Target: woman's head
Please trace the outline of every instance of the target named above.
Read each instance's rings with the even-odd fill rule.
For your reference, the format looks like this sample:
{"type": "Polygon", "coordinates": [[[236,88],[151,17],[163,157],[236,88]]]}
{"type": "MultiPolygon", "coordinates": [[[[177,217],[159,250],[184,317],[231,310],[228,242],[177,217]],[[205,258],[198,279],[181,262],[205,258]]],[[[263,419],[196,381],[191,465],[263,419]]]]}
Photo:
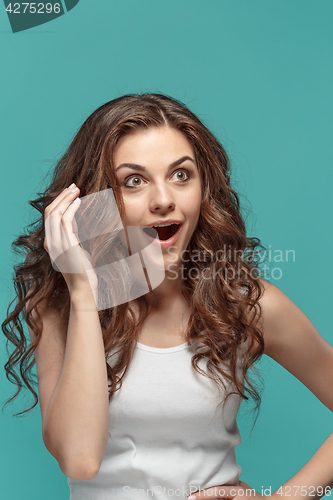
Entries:
{"type": "MultiPolygon", "coordinates": [[[[29,203],[42,214],[29,234],[20,236],[12,245],[26,248],[26,261],[16,267],[15,287],[17,287],[18,304],[2,325],[3,332],[16,347],[6,366],[7,374],[14,381],[13,368],[20,360],[22,378],[39,402],[26,375],[31,367],[26,365],[38,343],[42,333],[42,322],[33,320],[30,312],[43,298],[68,321],[70,313],[69,293],[62,275],[54,270],[44,246],[44,210],[64,188],[75,182],[80,189],[80,197],[112,188],[124,224],[143,226],[170,219],[183,223],[178,238],[170,248],[163,249],[165,265],[182,261],[182,293],[188,302],[191,312],[186,334],[190,338],[200,340],[207,348],[194,356],[196,363],[204,356],[208,361],[209,371],[218,384],[223,376],[235,382],[236,393],[242,396],[245,389],[258,401],[256,391],[246,377],[246,371],[263,351],[263,339],[254,317],[260,308],[258,302],[262,292],[254,251],[260,244],[260,239],[247,237],[237,193],[231,187],[228,157],[222,145],[195,115],[184,105],[176,100],[161,94],[124,95],[101,106],[86,119],[67,150],[54,169],[52,182],[43,195],[29,203]],[[248,337],[259,344],[256,353],[251,359],[242,349],[248,362],[244,366],[244,374],[249,390],[236,378],[237,353],[248,337]],[[25,336],[19,318],[20,312],[36,334],[37,340],[27,349],[24,342],[25,336]],[[29,308],[24,317],[24,307],[28,299],[27,292],[33,283],[34,287],[30,295],[29,308]],[[231,376],[220,368],[230,361],[231,376]],[[123,164],[141,165],[132,168],[123,164]]],[[[117,348],[121,353],[118,363],[112,369],[107,365],[109,379],[111,383],[110,397],[119,387],[128,367],[140,329],[149,312],[150,304],[146,296],[137,298],[140,314],[135,318],[128,303],[99,312],[103,333],[106,354],[117,348]]],[[[162,239],[169,235],[163,233],[159,230],[162,239]]],[[[99,247],[93,257],[102,252],[99,247]]]]}

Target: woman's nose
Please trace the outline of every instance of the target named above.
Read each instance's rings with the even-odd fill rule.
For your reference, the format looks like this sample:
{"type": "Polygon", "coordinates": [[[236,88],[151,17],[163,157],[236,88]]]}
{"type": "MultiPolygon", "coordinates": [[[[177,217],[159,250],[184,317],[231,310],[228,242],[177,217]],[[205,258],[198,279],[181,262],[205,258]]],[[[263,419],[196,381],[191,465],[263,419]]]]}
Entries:
{"type": "Polygon", "coordinates": [[[175,206],[175,201],[170,190],[165,187],[155,187],[152,191],[150,202],[150,210],[154,212],[157,211],[167,211],[174,210],[175,206]]]}

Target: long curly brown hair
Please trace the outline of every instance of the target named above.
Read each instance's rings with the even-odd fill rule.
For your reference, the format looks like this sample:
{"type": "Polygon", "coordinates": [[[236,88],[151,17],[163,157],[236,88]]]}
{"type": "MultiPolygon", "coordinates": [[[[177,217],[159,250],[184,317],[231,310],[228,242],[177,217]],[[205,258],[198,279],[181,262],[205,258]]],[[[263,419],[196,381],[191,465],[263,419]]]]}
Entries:
{"type": "MultiPolygon", "coordinates": [[[[82,125],[68,149],[55,166],[51,183],[44,193],[38,193],[39,197],[28,202],[41,214],[36,221],[28,226],[28,234],[20,235],[11,245],[16,254],[23,250],[25,254],[24,262],[15,266],[14,287],[17,295],[7,308],[7,318],[2,324],[2,330],[7,339],[7,351],[9,342],[15,347],[5,365],[6,375],[9,381],[17,385],[16,395],[6,401],[6,405],[17,397],[24,384],[34,396],[35,404],[14,416],[22,415],[37,405],[38,397],[33,387],[36,383],[31,374],[35,361],[34,352],[41,338],[43,327],[36,306],[43,299],[69,322],[70,296],[64,277],[52,267],[50,258],[44,247],[44,210],[73,181],[80,189],[80,197],[112,188],[120,214],[124,215],[124,207],[113,164],[113,153],[120,138],[134,130],[165,126],[173,127],[184,134],[193,147],[202,185],[202,199],[199,219],[187,249],[189,258],[185,265],[181,291],[191,310],[186,332],[188,341],[197,340],[205,346],[192,357],[192,365],[197,371],[214,380],[221,387],[225,387],[225,379],[234,385],[235,393],[247,401],[251,395],[259,412],[260,396],[253,382],[249,380],[247,373],[264,351],[264,338],[258,320],[261,315],[259,300],[263,293],[258,260],[258,248],[264,248],[259,239],[247,237],[238,196],[230,183],[230,162],[226,152],[220,143],[195,115],[181,102],[163,94],[144,94],[125,95],[104,104],[91,114],[82,125]],[[28,347],[22,323],[23,318],[36,335],[36,340],[28,347]],[[201,358],[207,359],[207,374],[197,366],[201,358]],[[243,358],[241,379],[238,370],[239,351],[243,358]],[[31,311],[35,309],[38,317],[33,319],[31,311]],[[16,300],[16,306],[10,314],[9,309],[16,300]],[[247,351],[253,347],[252,355],[247,351]],[[205,257],[197,259],[198,254],[205,257]]],[[[116,364],[112,368],[108,362],[109,398],[119,389],[132,357],[140,328],[150,312],[151,304],[144,295],[135,300],[139,308],[139,317],[134,317],[127,302],[98,312],[103,332],[106,361],[111,351],[119,354],[116,364]]]]}

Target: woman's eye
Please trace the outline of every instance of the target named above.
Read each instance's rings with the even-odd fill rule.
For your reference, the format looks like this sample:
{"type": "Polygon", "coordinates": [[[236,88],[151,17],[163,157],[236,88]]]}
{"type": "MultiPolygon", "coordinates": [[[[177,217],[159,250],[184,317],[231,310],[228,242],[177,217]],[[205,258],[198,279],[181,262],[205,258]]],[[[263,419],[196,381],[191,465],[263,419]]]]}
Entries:
{"type": "Polygon", "coordinates": [[[174,175],[177,175],[177,180],[184,181],[185,181],[189,180],[190,176],[190,173],[186,170],[183,169],[181,170],[176,171],[174,175]],[[179,173],[180,175],[180,176],[178,175],[179,173]],[[185,177],[186,174],[186,179],[185,177]]]}
{"type": "Polygon", "coordinates": [[[125,187],[129,187],[131,188],[142,185],[138,182],[136,181],[141,181],[141,178],[137,176],[132,176],[127,178],[126,178],[123,184],[125,187]],[[133,184],[131,185],[129,185],[127,184],[131,181],[133,181],[133,184]]]}

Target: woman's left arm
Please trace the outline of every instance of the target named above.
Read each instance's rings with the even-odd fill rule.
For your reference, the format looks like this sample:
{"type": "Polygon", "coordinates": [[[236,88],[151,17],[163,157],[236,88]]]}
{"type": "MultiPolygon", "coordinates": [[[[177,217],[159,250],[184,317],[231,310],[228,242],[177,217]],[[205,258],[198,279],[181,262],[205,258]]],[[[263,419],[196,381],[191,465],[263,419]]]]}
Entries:
{"type": "MultiPolygon", "coordinates": [[[[308,317],[277,287],[261,280],[265,290],[264,294],[260,301],[262,309],[262,328],[265,344],[264,353],[284,367],[306,386],[323,404],[333,412],[333,348],[320,334],[308,317]]],[[[313,499],[315,494],[323,488],[324,493],[316,498],[320,498],[327,491],[333,488],[333,432],[320,447],[308,463],[278,490],[282,495],[271,494],[280,500],[285,491],[289,492],[288,498],[309,500],[313,499]]]]}
{"type": "MultiPolygon", "coordinates": [[[[278,288],[274,285],[260,280],[265,289],[264,293],[260,300],[262,314],[260,324],[263,333],[265,345],[264,353],[284,367],[306,386],[323,404],[333,412],[333,347],[323,338],[307,316],[278,288]]],[[[329,495],[333,484],[333,432],[319,448],[310,460],[289,480],[271,495],[270,499],[279,500],[285,496],[289,500],[312,500],[325,496],[325,488],[329,495]]],[[[252,488],[243,481],[237,486],[221,486],[224,498],[239,500],[253,499],[253,494],[244,494],[245,488],[252,488]],[[243,489],[242,493],[238,496],[237,489],[243,489]]],[[[214,487],[196,493],[197,499],[205,498],[214,487]]],[[[221,491],[219,496],[210,496],[211,499],[221,498],[221,491]]],[[[257,491],[254,497],[262,497],[257,491]]]]}

